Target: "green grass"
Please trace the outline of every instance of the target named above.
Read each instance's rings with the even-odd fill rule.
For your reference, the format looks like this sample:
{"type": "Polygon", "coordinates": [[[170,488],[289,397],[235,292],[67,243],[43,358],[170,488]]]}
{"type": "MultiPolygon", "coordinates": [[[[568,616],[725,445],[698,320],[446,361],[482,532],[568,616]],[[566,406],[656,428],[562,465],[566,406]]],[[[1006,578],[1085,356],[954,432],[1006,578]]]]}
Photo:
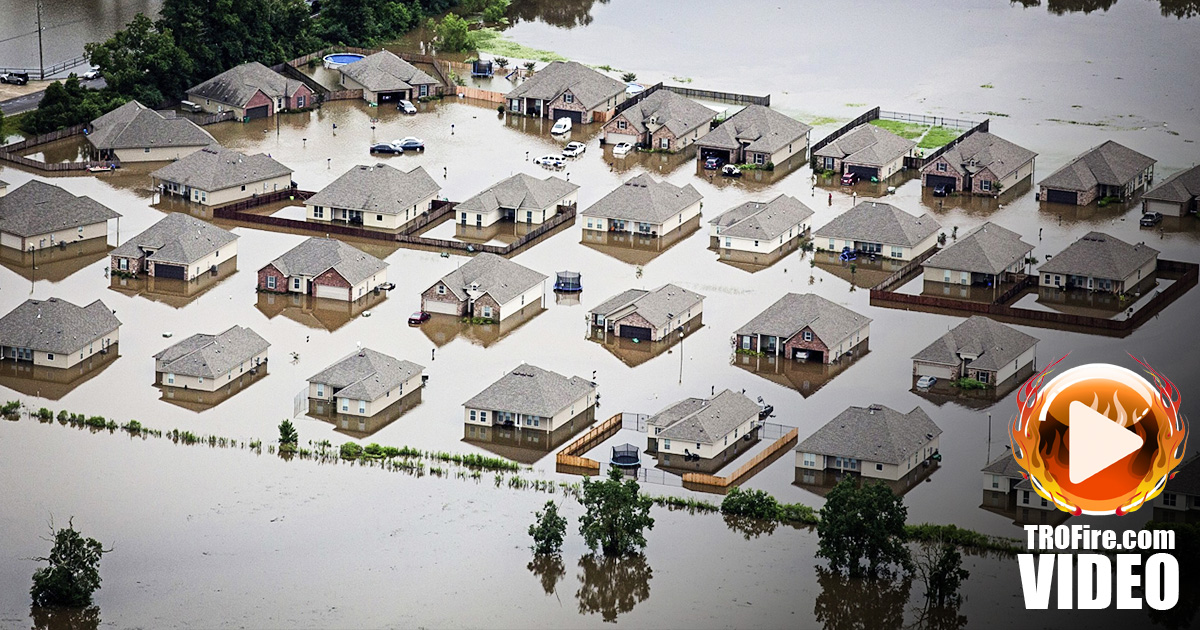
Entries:
{"type": "Polygon", "coordinates": [[[819,126],[835,124],[841,121],[836,118],[824,116],[819,116],[809,121],[808,125],[815,127],[819,126]]]}
{"type": "Polygon", "coordinates": [[[994,85],[993,85],[989,83],[985,84],[982,84],[980,87],[984,89],[993,89],[994,85]]]}
{"type": "Polygon", "coordinates": [[[555,52],[531,48],[517,43],[494,29],[488,28],[482,28],[472,33],[475,40],[477,50],[512,59],[525,59],[544,62],[563,61],[568,60],[555,52]]]}
{"type": "Polygon", "coordinates": [[[936,126],[931,128],[919,142],[918,147],[924,149],[935,149],[945,145],[952,141],[960,135],[957,130],[940,126],[936,126]]]}
{"type": "Polygon", "coordinates": [[[869,122],[872,124],[880,127],[906,139],[915,139],[920,137],[931,127],[924,125],[892,120],[876,119],[869,122]]]}
{"type": "Polygon", "coordinates": [[[845,103],[846,108],[847,107],[864,107],[868,104],[864,103],[845,103]]]}

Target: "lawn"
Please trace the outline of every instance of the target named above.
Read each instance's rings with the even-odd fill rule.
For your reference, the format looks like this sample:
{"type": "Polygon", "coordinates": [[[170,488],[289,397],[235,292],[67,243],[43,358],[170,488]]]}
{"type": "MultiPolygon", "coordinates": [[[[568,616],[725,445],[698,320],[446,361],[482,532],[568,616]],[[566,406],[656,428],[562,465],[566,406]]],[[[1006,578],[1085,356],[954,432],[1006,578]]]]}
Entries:
{"type": "Polygon", "coordinates": [[[880,127],[901,137],[912,140],[921,137],[929,128],[930,126],[913,123],[892,120],[876,119],[869,122],[872,124],[880,127]]]}
{"type": "Polygon", "coordinates": [[[871,123],[906,139],[918,141],[918,147],[924,149],[934,149],[942,147],[959,136],[961,132],[955,129],[939,126],[932,126],[893,120],[875,119],[871,123]]]}
{"type": "Polygon", "coordinates": [[[494,29],[482,28],[472,33],[475,40],[477,50],[512,59],[521,59],[545,62],[566,61],[565,57],[551,51],[541,50],[528,47],[515,42],[494,29]]]}
{"type": "Polygon", "coordinates": [[[918,143],[918,147],[924,149],[934,149],[942,147],[952,141],[960,135],[959,131],[955,129],[939,126],[935,126],[930,129],[918,143]]]}

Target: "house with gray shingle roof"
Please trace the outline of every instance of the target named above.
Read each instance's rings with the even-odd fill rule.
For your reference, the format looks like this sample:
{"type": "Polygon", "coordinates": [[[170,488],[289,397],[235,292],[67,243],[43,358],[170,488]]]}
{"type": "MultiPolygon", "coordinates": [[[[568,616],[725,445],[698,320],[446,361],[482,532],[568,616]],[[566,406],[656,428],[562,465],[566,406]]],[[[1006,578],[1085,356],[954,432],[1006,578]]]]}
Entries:
{"type": "Polygon", "coordinates": [[[352,301],[364,297],[386,282],[388,263],[336,239],[312,237],[304,241],[258,271],[258,291],[278,293],[296,293],[343,301],[352,301]]]}
{"type": "Polygon", "coordinates": [[[1002,282],[1011,281],[1016,274],[1024,274],[1033,246],[1021,240],[1021,235],[990,222],[986,222],[938,252],[922,263],[924,281],[970,285],[998,286],[1002,282]]]}
{"type": "Polygon", "coordinates": [[[628,101],[603,127],[605,144],[627,143],[663,151],[676,152],[694,143],[708,133],[711,123],[717,114],[715,110],[664,88],[659,88],[648,94],[638,95],[632,105],[628,101]]]}
{"type": "Polygon", "coordinates": [[[989,491],[1007,493],[1014,489],[1025,477],[1024,469],[1017,462],[1008,448],[1004,453],[993,460],[981,470],[983,474],[983,488],[989,491]]]}
{"type": "Polygon", "coordinates": [[[1176,173],[1143,194],[1143,212],[1159,212],[1167,216],[1184,216],[1190,213],[1196,213],[1200,203],[1200,164],[1189,169],[1176,173]]]}
{"type": "Polygon", "coordinates": [[[423,366],[404,360],[400,360],[368,348],[360,348],[331,365],[308,379],[308,398],[331,403],[335,412],[364,417],[374,416],[423,386],[423,366]]]}
{"type": "Polygon", "coordinates": [[[1159,251],[1143,243],[1131,244],[1104,233],[1093,230],[1041,265],[1038,269],[1040,287],[1073,288],[1121,294],[1133,290],[1136,286],[1152,277],[1156,272],[1159,251]]]}
{"type": "Polygon", "coordinates": [[[263,153],[247,155],[215,144],[194,152],[150,174],[161,192],[181,196],[193,202],[209,206],[219,206],[259,195],[292,188],[292,170],[263,153]]]}
{"type": "Polygon", "coordinates": [[[407,172],[385,164],[355,166],[305,201],[307,221],[322,222],[335,222],[388,230],[397,230],[431,210],[434,200],[440,192],[440,187],[421,165],[407,172]]]}
{"type": "Polygon", "coordinates": [[[807,151],[811,126],[764,106],[749,105],[727,119],[695,143],[699,148],[697,156],[701,162],[710,157],[716,157],[727,163],[740,164],[751,164],[767,167],[780,164],[792,156],[807,151]]]}
{"type": "Polygon", "coordinates": [[[1167,485],[1161,493],[1149,502],[1153,507],[1153,520],[1157,522],[1189,522],[1194,523],[1200,520],[1200,485],[1200,456],[1194,454],[1179,465],[1170,477],[1167,485]]]}
{"type": "Polygon", "coordinates": [[[0,198],[0,245],[24,252],[67,243],[107,237],[109,220],[119,218],[121,215],[87,196],[77,196],[58,186],[37,180],[30,180],[0,198]]]}
{"type": "Polygon", "coordinates": [[[52,297],[45,300],[26,300],[0,319],[0,360],[31,363],[35,366],[58,368],[70,368],[97,353],[106,353],[119,342],[118,331],[121,324],[112,311],[99,299],[82,308],[61,298],[52,297]]]}
{"type": "Polygon", "coordinates": [[[1010,189],[1018,183],[1032,176],[1036,154],[1031,151],[988,132],[980,131],[966,136],[935,159],[926,163],[921,169],[923,187],[945,186],[948,191],[959,191],[985,195],[997,195],[1003,190],[1010,189]]]}
{"type": "Polygon", "coordinates": [[[0,197],[3,197],[7,193],[8,183],[0,179],[0,197]]]}
{"type": "Polygon", "coordinates": [[[217,142],[209,133],[188,119],[177,117],[174,111],[157,112],[133,100],[91,121],[86,138],[89,143],[107,159],[115,159],[121,162],[140,162],[176,160],[217,142]]]}
{"type": "Polygon", "coordinates": [[[692,219],[700,215],[702,196],[691,184],[679,187],[664,181],[656,181],[646,173],[630,179],[603,197],[581,213],[586,220],[585,229],[610,232],[625,232],[654,237],[660,237],[680,228],[692,219]]]}
{"type": "Polygon", "coordinates": [[[886,203],[865,200],[813,232],[813,242],[817,249],[836,253],[847,250],[901,260],[910,260],[936,246],[940,224],[928,213],[916,217],[886,203]]]}
{"type": "Polygon", "coordinates": [[[623,292],[603,302],[591,310],[587,316],[592,325],[620,337],[637,339],[641,341],[660,341],[702,315],[704,295],[671,284],[666,284],[654,290],[632,289],[623,292]]]}
{"type": "Polygon", "coordinates": [[[729,210],[710,221],[710,242],[713,247],[757,253],[769,254],[777,251],[795,239],[799,239],[808,232],[813,211],[795,197],[782,194],[767,202],[749,201],[729,210]]]}
{"type": "Polygon", "coordinates": [[[743,394],[726,389],[710,399],[687,398],[662,409],[647,420],[648,443],[647,452],[657,453],[660,465],[678,468],[693,467],[710,472],[718,468],[745,446],[744,441],[754,439],[762,408],[743,394]]]}
{"type": "Polygon", "coordinates": [[[558,206],[571,206],[576,204],[579,186],[554,176],[542,179],[521,173],[504,179],[470,198],[458,204],[454,209],[458,216],[460,225],[472,225],[478,227],[488,227],[501,221],[510,221],[538,226],[558,214],[558,206]]]}
{"type": "Polygon", "coordinates": [[[788,293],[733,333],[737,349],[797,360],[810,361],[828,364],[836,361],[844,355],[857,353],[869,337],[871,319],[816,294],[788,293]]]}
{"type": "Polygon", "coordinates": [[[901,171],[904,165],[904,157],[914,155],[917,143],[899,136],[875,124],[863,123],[813,152],[815,166],[840,173],[854,173],[864,180],[875,178],[881,181],[901,171]]]}
{"type": "Polygon", "coordinates": [[[537,305],[539,309],[543,303],[544,285],[547,276],[497,255],[489,253],[481,253],[470,259],[452,272],[446,275],[422,293],[422,310],[431,313],[437,313],[499,321],[515,314],[528,306],[537,305]]]}
{"type": "Polygon", "coordinates": [[[931,376],[951,381],[967,377],[991,385],[1004,384],[1034,362],[1038,339],[1006,325],[982,316],[971,316],[912,357],[914,377],[931,376]]]}
{"type": "Polygon", "coordinates": [[[938,452],[941,430],[919,406],[905,414],[881,405],[871,405],[867,407],[849,407],[796,446],[796,466],[798,470],[823,471],[828,470],[859,475],[866,478],[896,481],[904,477],[938,452]]]}
{"type": "Polygon", "coordinates": [[[568,377],[524,362],[463,404],[465,422],[468,426],[509,427],[527,431],[551,432],[575,424],[576,418],[585,423],[590,423],[598,395],[596,384],[578,376],[568,377]]]}
{"type": "Polygon", "coordinates": [[[257,374],[260,369],[265,370],[269,343],[250,328],[235,325],[220,333],[214,334],[197,333],[155,354],[156,383],[166,387],[213,392],[245,374],[257,374]]]}
{"type": "Polygon", "coordinates": [[[574,61],[555,61],[542,68],[505,95],[509,111],[539,118],[570,118],[576,123],[592,123],[596,113],[607,114],[626,99],[626,85],[593,69],[574,61]]]}
{"type": "Polygon", "coordinates": [[[228,231],[184,213],[171,213],[141,233],[133,237],[111,252],[111,270],[135,275],[143,273],[148,276],[186,280],[192,280],[204,273],[237,256],[237,236],[228,231]]]}
{"type": "Polygon", "coordinates": [[[303,82],[283,75],[256,61],[252,61],[231,68],[187,90],[187,100],[199,105],[205,112],[216,113],[232,110],[236,119],[254,119],[268,117],[285,110],[300,109],[314,105],[314,94],[311,88],[303,82]]]}
{"type": "Polygon", "coordinates": [[[1039,182],[1039,200],[1074,205],[1087,205],[1098,199],[1110,197],[1122,200],[1129,198],[1139,190],[1151,184],[1156,160],[1110,140],[1081,154],[1039,182]]]}
{"type": "Polygon", "coordinates": [[[362,89],[364,100],[370,103],[396,102],[400,100],[413,100],[435,94],[440,84],[438,80],[391,52],[384,50],[339,68],[341,76],[341,85],[347,89],[362,89]]]}

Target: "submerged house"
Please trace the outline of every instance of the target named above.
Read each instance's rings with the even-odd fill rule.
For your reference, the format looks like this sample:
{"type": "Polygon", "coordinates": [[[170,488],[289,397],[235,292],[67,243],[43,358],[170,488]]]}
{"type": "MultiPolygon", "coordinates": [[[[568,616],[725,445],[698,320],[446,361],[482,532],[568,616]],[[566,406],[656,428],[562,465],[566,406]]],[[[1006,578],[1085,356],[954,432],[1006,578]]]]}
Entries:
{"type": "Polygon", "coordinates": [[[619,337],[631,338],[643,341],[659,341],[683,327],[687,323],[702,313],[704,296],[671,284],[666,284],[652,291],[640,289],[630,289],[608,299],[591,310],[587,316],[592,326],[602,328],[619,337]]]}
{"type": "Polygon", "coordinates": [[[924,281],[968,285],[972,284],[994,286],[1013,280],[1015,275],[1024,273],[1028,258],[1035,247],[1021,240],[1021,235],[990,222],[986,222],[942,249],[922,263],[924,281]]]}
{"type": "Polygon", "coordinates": [[[1113,141],[1108,141],[1083,153],[1039,182],[1039,200],[1074,205],[1087,205],[1098,199],[1109,197],[1123,200],[1132,196],[1139,190],[1150,185],[1153,179],[1155,160],[1113,141]]]}
{"type": "Polygon", "coordinates": [[[195,151],[217,143],[212,135],[188,119],[176,117],[174,111],[158,112],[133,100],[91,121],[87,136],[88,142],[106,158],[126,163],[177,160],[195,151]]]}
{"type": "Polygon", "coordinates": [[[661,236],[679,228],[692,219],[700,216],[702,196],[691,184],[679,187],[664,181],[656,181],[646,173],[632,178],[603,197],[581,213],[586,220],[585,229],[612,232],[626,232],[654,237],[661,236]]]}
{"type": "Polygon", "coordinates": [[[216,206],[230,203],[259,195],[292,188],[291,176],[293,171],[265,154],[254,154],[248,155],[216,145],[194,152],[150,174],[162,192],[181,196],[193,202],[209,206],[216,206]]]}
{"type": "Polygon", "coordinates": [[[1010,189],[1018,183],[1032,176],[1036,154],[1031,151],[988,132],[979,131],[969,135],[921,168],[923,186],[928,187],[944,186],[947,191],[957,191],[986,195],[997,195],[1003,190],[1010,189]]]}
{"type": "Polygon", "coordinates": [[[457,205],[454,209],[459,218],[459,224],[464,226],[487,227],[503,220],[538,225],[557,215],[559,206],[575,206],[579,186],[554,176],[540,179],[524,174],[518,174],[501,181],[457,205]]]}
{"type": "Polygon", "coordinates": [[[1167,216],[1184,216],[1188,214],[1197,212],[1200,195],[1200,164],[1173,175],[1142,195],[1143,212],[1159,212],[1167,216]]]}
{"type": "Polygon", "coordinates": [[[97,353],[108,353],[118,342],[118,331],[121,324],[112,311],[99,299],[83,308],[58,297],[44,300],[28,299],[0,319],[0,359],[31,363],[32,365],[56,368],[70,368],[97,353]]]}
{"type": "Polygon", "coordinates": [[[112,271],[136,275],[141,274],[152,277],[192,280],[204,273],[237,256],[237,236],[229,231],[183,213],[171,213],[141,233],[127,241],[111,253],[110,267],[112,271]]]}
{"type": "Polygon", "coordinates": [[[359,165],[352,168],[305,201],[306,219],[313,222],[340,223],[396,231],[431,210],[441,187],[420,165],[407,173],[383,163],[372,166],[359,165]]]}
{"type": "Polygon", "coordinates": [[[231,382],[235,378],[247,373],[255,374],[261,366],[267,362],[267,354],[270,344],[250,328],[235,325],[218,334],[195,334],[154,355],[157,383],[164,386],[212,392],[231,382]]]}
{"type": "Polygon", "coordinates": [[[871,405],[867,407],[849,407],[796,446],[796,468],[800,471],[832,471],[859,475],[866,478],[899,481],[938,452],[941,430],[919,406],[905,414],[881,405],[871,405]]]}
{"type": "Polygon", "coordinates": [[[788,293],[736,331],[734,339],[737,348],[744,351],[757,352],[789,359],[830,364],[847,354],[852,354],[869,339],[871,319],[816,294],[804,294],[788,293]]]}
{"type": "Polygon", "coordinates": [[[437,94],[440,82],[425,72],[386,49],[356,61],[340,67],[341,85],[347,89],[362,89],[363,100],[372,103],[395,102],[401,100],[413,100],[437,94]]]}
{"type": "Polygon", "coordinates": [[[578,376],[568,377],[524,362],[464,403],[464,417],[466,424],[487,427],[512,427],[529,431],[552,432],[572,424],[576,418],[590,421],[598,397],[596,384],[578,376]]]}
{"type": "Polygon", "coordinates": [[[397,359],[369,348],[361,348],[341,359],[308,379],[308,397],[315,400],[331,402],[335,411],[355,416],[371,417],[422,387],[424,367],[409,361],[397,359]]]}
{"type": "Polygon", "coordinates": [[[388,263],[339,240],[313,237],[304,241],[258,271],[258,291],[280,293],[296,293],[340,301],[353,301],[368,295],[386,282],[388,263]]]}
{"type": "Polygon", "coordinates": [[[904,169],[904,158],[915,154],[916,142],[904,138],[874,124],[863,123],[813,152],[813,161],[817,167],[840,173],[854,173],[864,180],[878,179],[883,180],[904,169]]]}
{"type": "Polygon", "coordinates": [[[554,61],[535,73],[504,96],[509,111],[539,118],[569,118],[575,123],[590,123],[598,119],[607,120],[616,106],[625,100],[627,85],[575,61],[554,61]]]}
{"type": "Polygon", "coordinates": [[[999,322],[983,316],[971,316],[912,357],[914,377],[929,376],[952,381],[963,378],[973,379],[986,384],[997,385],[1005,383],[1034,362],[1038,339],[999,322]]]}
{"type": "Polygon", "coordinates": [[[815,212],[794,197],[781,194],[767,202],[749,201],[729,210],[710,221],[710,237],[712,245],[719,248],[749,252],[769,254],[777,251],[795,239],[801,238],[810,228],[809,221],[815,212]]]}
{"type": "Polygon", "coordinates": [[[714,156],[726,163],[739,164],[750,164],[767,167],[780,164],[794,155],[807,152],[811,126],[762,105],[748,105],[694,143],[699,147],[698,159],[702,161],[714,156]]]}
{"type": "Polygon", "coordinates": [[[232,111],[237,120],[250,120],[269,117],[281,111],[306,108],[315,104],[314,93],[310,87],[301,81],[283,75],[256,61],[252,61],[231,68],[187,90],[187,99],[201,107],[205,112],[216,113],[232,111]]]}
{"type": "Polygon", "coordinates": [[[648,441],[647,453],[656,453],[660,464],[665,466],[684,467],[687,462],[700,462],[696,467],[711,471],[725,462],[729,456],[737,452],[741,440],[753,440],[763,408],[743,394],[727,389],[709,399],[687,398],[662,409],[647,420],[648,441]]]}
{"type": "Polygon", "coordinates": [[[515,314],[527,306],[536,304],[540,307],[543,303],[544,285],[547,276],[497,255],[489,253],[481,253],[464,263],[457,269],[442,278],[421,294],[421,310],[431,313],[437,313],[499,321],[515,314]]]}
{"type": "Polygon", "coordinates": [[[886,203],[865,200],[821,227],[814,230],[813,241],[816,248],[836,253],[846,250],[901,260],[911,260],[936,246],[940,224],[928,213],[916,217],[886,203]]]}
{"type": "Polygon", "coordinates": [[[622,142],[668,152],[675,152],[690,146],[708,133],[717,112],[706,106],[664,88],[659,88],[616,113],[603,127],[605,143],[614,144],[622,142]]]}
{"type": "Polygon", "coordinates": [[[1129,292],[1156,273],[1159,251],[1143,243],[1133,245],[1102,232],[1092,231],[1085,235],[1039,267],[1039,287],[1073,288],[1117,294],[1129,292]]]}
{"type": "Polygon", "coordinates": [[[118,219],[121,215],[87,196],[77,196],[58,186],[37,180],[30,180],[0,198],[0,245],[24,252],[74,242],[108,237],[108,220],[118,219]]]}

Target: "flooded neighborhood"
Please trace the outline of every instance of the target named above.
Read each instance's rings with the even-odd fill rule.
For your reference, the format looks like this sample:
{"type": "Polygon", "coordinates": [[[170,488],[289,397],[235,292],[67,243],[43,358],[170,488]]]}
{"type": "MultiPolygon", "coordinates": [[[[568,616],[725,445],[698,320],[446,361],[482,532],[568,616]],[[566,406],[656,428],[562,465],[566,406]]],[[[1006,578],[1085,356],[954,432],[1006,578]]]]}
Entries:
{"type": "MultiPolygon", "coordinates": [[[[827,567],[814,520],[752,518],[702,507],[753,489],[816,514],[846,478],[877,481],[908,508],[901,522],[954,526],[1024,547],[1024,524],[1140,529],[1151,521],[1195,523],[1198,490],[1183,482],[1124,517],[1075,515],[1047,503],[1012,459],[1010,436],[1019,390],[1055,361],[1153,367],[1182,391],[1184,417],[1200,384],[1194,336],[1200,242],[1199,6],[1165,0],[924,2],[922,6],[689,2],[649,7],[627,0],[513,1],[493,34],[505,52],[437,50],[444,38],[422,20],[404,34],[373,46],[318,46],[285,61],[247,59],[155,104],[134,101],[44,134],[23,130],[6,110],[0,142],[0,402],[15,401],[0,424],[0,627],[667,627],[932,628],[1045,626],[1195,627],[1195,576],[1184,570],[1183,596],[1174,610],[1026,610],[1013,546],[963,546],[961,600],[931,609],[925,582],[910,572],[875,580],[827,567]],[[103,543],[102,584],[89,609],[31,609],[28,587],[53,531],[68,524],[103,543]],[[638,553],[604,554],[577,535],[589,486],[613,469],[657,502],[638,553]],[[531,554],[529,527],[548,500],[568,519],[561,554],[531,554]],[[281,440],[286,419],[299,438],[281,440]]],[[[69,59],[166,3],[45,2],[44,67],[69,59]]],[[[30,3],[0,1],[0,70],[39,67],[35,14],[30,3]]],[[[4,99],[51,87],[35,77],[4,99]]]]}

